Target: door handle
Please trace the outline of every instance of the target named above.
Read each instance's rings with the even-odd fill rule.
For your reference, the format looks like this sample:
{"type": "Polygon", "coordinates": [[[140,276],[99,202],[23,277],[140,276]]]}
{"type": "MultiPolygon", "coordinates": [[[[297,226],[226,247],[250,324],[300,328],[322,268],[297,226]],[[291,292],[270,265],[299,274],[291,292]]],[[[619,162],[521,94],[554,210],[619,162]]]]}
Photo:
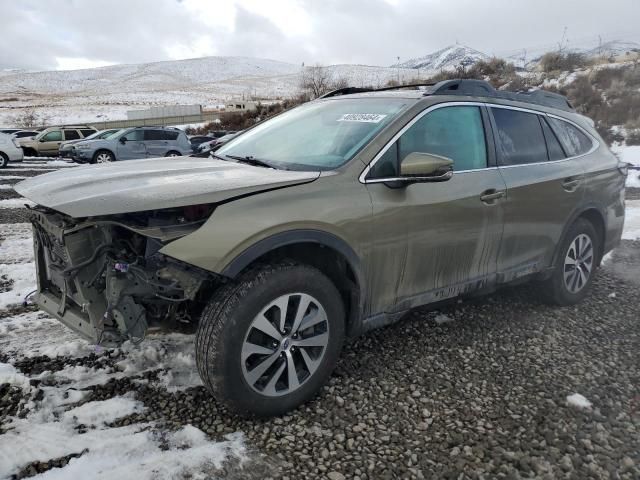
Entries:
{"type": "Polygon", "coordinates": [[[506,192],[503,190],[489,189],[480,194],[480,199],[483,203],[488,204],[494,204],[496,200],[500,199],[500,198],[504,197],[506,192]]]}
{"type": "Polygon", "coordinates": [[[566,191],[571,193],[572,192],[576,191],[581,182],[581,178],[570,177],[565,179],[564,180],[562,184],[562,188],[566,191]]]}

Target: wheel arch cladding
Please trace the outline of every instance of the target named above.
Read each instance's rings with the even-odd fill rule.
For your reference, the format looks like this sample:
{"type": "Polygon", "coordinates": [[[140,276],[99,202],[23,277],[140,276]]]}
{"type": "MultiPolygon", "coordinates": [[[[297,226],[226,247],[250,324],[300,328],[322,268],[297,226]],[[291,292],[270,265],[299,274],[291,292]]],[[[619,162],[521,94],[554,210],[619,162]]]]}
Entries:
{"type": "Polygon", "coordinates": [[[347,335],[354,336],[360,333],[363,310],[363,297],[365,290],[364,278],[359,257],[350,245],[336,235],[318,230],[296,230],[279,233],[259,241],[246,249],[230,262],[221,273],[225,276],[235,278],[247,269],[258,263],[270,263],[275,261],[290,260],[315,267],[328,277],[338,289],[342,297],[346,313],[347,323],[346,327],[347,335]]]}

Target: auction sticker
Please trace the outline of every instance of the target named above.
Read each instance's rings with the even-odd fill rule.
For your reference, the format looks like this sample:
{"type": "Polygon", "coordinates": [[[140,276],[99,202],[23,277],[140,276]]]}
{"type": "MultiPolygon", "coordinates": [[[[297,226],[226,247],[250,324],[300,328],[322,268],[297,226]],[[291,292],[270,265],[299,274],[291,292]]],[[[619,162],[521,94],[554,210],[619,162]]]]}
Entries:
{"type": "Polygon", "coordinates": [[[384,114],[364,113],[354,113],[350,114],[342,114],[344,115],[336,120],[339,121],[360,122],[371,123],[378,123],[384,119],[388,115],[384,114]]]}

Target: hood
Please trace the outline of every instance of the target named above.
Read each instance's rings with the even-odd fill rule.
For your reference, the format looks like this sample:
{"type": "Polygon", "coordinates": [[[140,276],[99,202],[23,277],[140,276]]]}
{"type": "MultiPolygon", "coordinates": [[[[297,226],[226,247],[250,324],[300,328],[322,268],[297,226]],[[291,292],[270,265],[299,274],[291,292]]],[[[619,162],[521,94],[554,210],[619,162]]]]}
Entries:
{"type": "Polygon", "coordinates": [[[88,217],[220,202],[241,195],[251,194],[270,189],[310,182],[318,178],[320,172],[308,172],[277,170],[207,158],[183,157],[169,157],[102,164],[63,169],[28,179],[15,185],[15,190],[25,197],[39,204],[74,217],[88,217]]]}

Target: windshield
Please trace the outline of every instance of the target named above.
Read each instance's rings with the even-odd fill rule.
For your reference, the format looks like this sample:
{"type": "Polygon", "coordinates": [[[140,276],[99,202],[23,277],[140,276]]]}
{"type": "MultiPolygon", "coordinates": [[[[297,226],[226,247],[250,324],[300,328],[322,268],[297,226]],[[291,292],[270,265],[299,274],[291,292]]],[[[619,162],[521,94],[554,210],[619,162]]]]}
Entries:
{"type": "Polygon", "coordinates": [[[336,168],[348,161],[403,109],[407,104],[407,99],[375,98],[356,98],[307,103],[265,122],[232,140],[217,151],[216,155],[243,158],[250,157],[268,162],[277,168],[301,170],[328,170],[336,168]]]}

